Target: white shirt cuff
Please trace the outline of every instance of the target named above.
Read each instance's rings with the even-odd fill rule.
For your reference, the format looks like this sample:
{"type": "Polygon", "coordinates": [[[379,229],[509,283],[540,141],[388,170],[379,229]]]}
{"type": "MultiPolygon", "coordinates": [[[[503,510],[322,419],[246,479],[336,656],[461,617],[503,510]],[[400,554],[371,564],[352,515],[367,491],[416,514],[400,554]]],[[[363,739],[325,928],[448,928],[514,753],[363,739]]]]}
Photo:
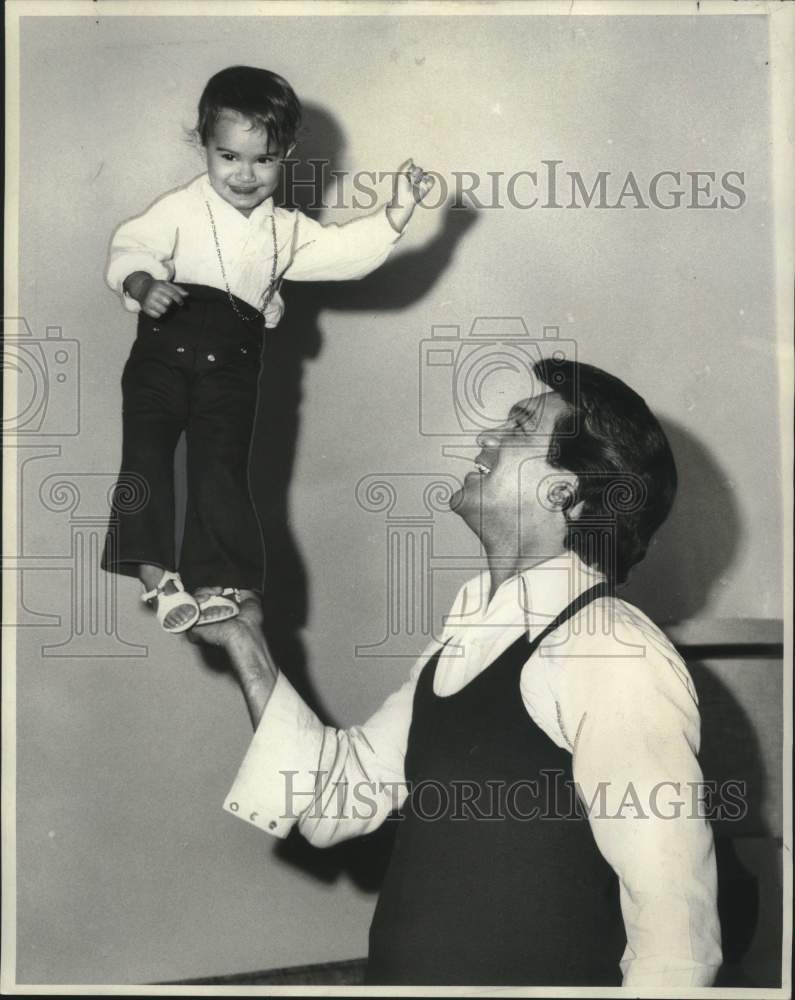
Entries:
{"type": "Polygon", "coordinates": [[[628,963],[621,962],[621,967],[624,973],[622,987],[629,987],[637,989],[654,989],[696,987],[712,987],[720,968],[720,962],[716,965],[700,965],[696,964],[677,966],[658,957],[653,959],[641,959],[628,963]]]}
{"type": "Polygon", "coordinates": [[[300,697],[285,676],[281,672],[223,807],[226,811],[276,837],[285,838],[303,811],[313,804],[324,732],[322,723],[300,697]]]}

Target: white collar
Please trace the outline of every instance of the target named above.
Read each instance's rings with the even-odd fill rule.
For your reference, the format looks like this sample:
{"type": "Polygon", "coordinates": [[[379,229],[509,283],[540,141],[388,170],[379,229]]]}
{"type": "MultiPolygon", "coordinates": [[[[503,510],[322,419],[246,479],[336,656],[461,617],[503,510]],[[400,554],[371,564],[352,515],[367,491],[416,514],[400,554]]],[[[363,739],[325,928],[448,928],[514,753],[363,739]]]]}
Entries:
{"type": "Polygon", "coordinates": [[[568,551],[515,574],[503,582],[489,601],[490,575],[486,570],[462,586],[445,621],[444,637],[460,634],[462,628],[473,627],[527,630],[532,637],[538,634],[570,603],[591,587],[606,580],[603,573],[585,564],[575,553],[568,551]]]}

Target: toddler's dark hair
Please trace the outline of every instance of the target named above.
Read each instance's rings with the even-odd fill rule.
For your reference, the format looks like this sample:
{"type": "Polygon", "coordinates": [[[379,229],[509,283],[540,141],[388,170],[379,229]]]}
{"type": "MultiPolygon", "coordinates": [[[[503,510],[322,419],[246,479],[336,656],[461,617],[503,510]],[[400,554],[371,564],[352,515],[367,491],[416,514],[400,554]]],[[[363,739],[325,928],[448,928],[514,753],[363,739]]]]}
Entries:
{"type": "Polygon", "coordinates": [[[224,109],[233,110],[249,118],[257,124],[267,128],[269,137],[283,153],[294,143],[301,121],[302,110],[299,100],[289,83],[282,77],[268,70],[245,66],[232,66],[217,73],[208,81],[200,98],[198,109],[198,120],[195,132],[203,145],[207,145],[217,118],[224,109]]]}

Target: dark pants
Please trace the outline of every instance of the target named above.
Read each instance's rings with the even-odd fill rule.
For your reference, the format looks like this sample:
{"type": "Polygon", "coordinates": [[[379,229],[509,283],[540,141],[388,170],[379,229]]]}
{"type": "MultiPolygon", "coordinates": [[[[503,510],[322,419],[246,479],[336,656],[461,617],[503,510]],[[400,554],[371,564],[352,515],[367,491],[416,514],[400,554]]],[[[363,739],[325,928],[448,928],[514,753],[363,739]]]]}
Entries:
{"type": "Polygon", "coordinates": [[[248,323],[235,313],[225,292],[201,285],[183,284],[190,294],[181,307],[174,307],[160,320],[140,314],[137,337],[122,376],[123,416],[123,446],[121,471],[114,494],[111,519],[102,564],[109,571],[135,576],[141,563],[178,570],[187,589],[216,585],[261,590],[264,567],[261,530],[249,491],[248,462],[255,417],[262,345],[262,321],[251,308],[236,298],[239,311],[252,318],[248,323]],[[178,567],[175,542],[174,452],[183,430],[187,446],[187,507],[184,534],[178,567]]]}

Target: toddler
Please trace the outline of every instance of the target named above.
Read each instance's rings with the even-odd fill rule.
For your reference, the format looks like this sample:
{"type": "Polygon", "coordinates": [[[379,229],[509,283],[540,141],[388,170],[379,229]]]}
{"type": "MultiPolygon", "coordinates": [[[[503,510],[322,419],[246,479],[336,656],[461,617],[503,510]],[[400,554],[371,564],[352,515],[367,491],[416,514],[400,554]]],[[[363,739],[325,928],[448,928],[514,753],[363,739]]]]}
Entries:
{"type": "Polygon", "coordinates": [[[140,577],[145,589],[142,599],[155,608],[162,627],[172,633],[235,616],[242,597],[261,588],[264,569],[261,532],[248,486],[248,462],[256,407],[263,329],[277,326],[285,307],[279,292],[282,279],[302,281],[358,279],[382,264],[433,181],[409,160],[396,172],[390,204],[344,225],[321,225],[301,213],[273,205],[283,160],[293,152],[302,108],[288,81],[267,70],[236,65],[211,77],[200,99],[196,131],[206,158],[206,172],[185,186],[160,198],[143,214],[122,224],[113,236],[106,279],[129,310],[138,314],[137,336],[122,375],[123,437],[121,471],[102,563],[106,570],[140,577]],[[178,568],[175,552],[173,466],[176,443],[184,430],[187,444],[187,512],[178,568]],[[141,502],[133,507],[123,501],[131,476],[142,488],[141,502]]]}

